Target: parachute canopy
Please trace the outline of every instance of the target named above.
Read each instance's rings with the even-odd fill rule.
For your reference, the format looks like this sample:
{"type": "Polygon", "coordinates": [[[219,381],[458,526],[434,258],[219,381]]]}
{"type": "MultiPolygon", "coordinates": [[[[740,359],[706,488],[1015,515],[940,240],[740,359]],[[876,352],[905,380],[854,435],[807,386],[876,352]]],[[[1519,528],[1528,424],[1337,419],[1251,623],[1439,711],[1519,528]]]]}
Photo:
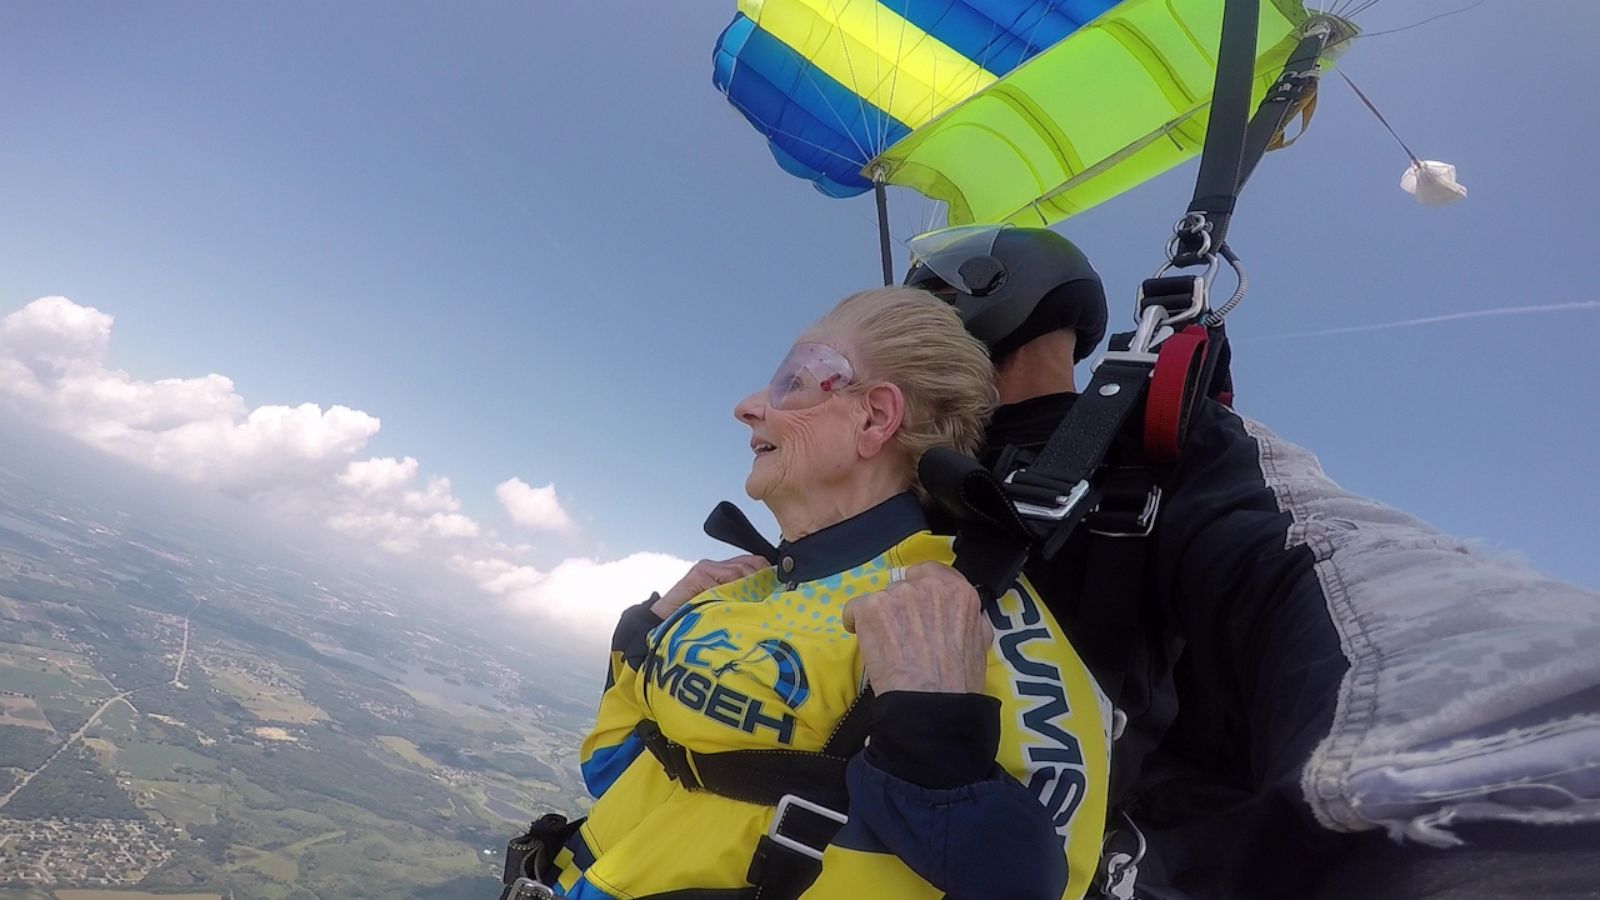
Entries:
{"type": "MultiPolygon", "coordinates": [[[[874,180],[904,186],[947,204],[950,225],[1002,222],[1052,224],[1114,196],[1196,155],[1203,145],[1225,0],[739,0],[737,17],[716,43],[714,82],[765,137],[780,165],[830,196],[846,197],[872,189],[874,180]]],[[[1262,0],[1255,91],[1259,102],[1312,18],[1300,0],[1262,0]]],[[[1332,47],[1355,33],[1345,22],[1318,16],[1339,32],[1332,47]]]]}

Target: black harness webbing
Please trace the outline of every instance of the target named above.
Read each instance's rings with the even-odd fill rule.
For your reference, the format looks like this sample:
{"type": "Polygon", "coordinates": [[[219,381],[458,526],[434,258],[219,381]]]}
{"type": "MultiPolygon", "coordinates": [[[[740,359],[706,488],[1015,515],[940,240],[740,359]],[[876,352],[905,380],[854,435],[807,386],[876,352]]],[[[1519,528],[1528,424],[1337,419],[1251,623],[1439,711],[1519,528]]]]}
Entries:
{"type": "Polygon", "coordinates": [[[1202,244],[1198,235],[1180,236],[1180,254],[1173,262],[1180,268],[1199,263],[1211,251],[1225,243],[1228,227],[1236,204],[1243,161],[1244,139],[1250,112],[1260,12],[1260,0],[1225,0],[1214,90],[1196,188],[1188,211],[1203,215],[1211,226],[1209,240],[1202,244]]]}
{"type": "Polygon", "coordinates": [[[634,729],[648,751],[656,758],[669,778],[691,791],[704,791],[744,802],[778,808],[767,833],[758,843],[747,877],[762,900],[794,900],[815,880],[821,869],[821,853],[842,825],[849,805],[845,778],[848,762],[866,744],[873,694],[869,685],[845,713],[820,751],[748,750],[699,753],[668,739],[653,720],[643,719],[634,729]]]}
{"type": "Polygon", "coordinates": [[[1007,495],[1006,488],[994,474],[977,461],[947,448],[934,448],[924,453],[918,464],[919,478],[929,496],[955,523],[955,558],[952,564],[978,591],[981,601],[986,607],[1004,593],[1016,580],[1028,558],[1033,541],[1032,534],[1007,495]]]}
{"type": "Polygon", "coordinates": [[[762,557],[775,567],[779,561],[779,553],[776,547],[761,534],[738,507],[727,501],[720,501],[703,523],[703,532],[714,539],[762,557]]]}
{"type": "Polygon", "coordinates": [[[501,900],[520,900],[524,897],[539,898],[538,886],[552,883],[556,876],[554,857],[582,824],[582,818],[570,821],[563,815],[551,813],[534,820],[526,833],[511,840],[507,845],[503,871],[501,900]],[[530,880],[536,884],[527,885],[530,880]]]}
{"type": "Polygon", "coordinates": [[[1319,63],[1331,37],[1329,30],[1317,27],[1303,37],[1249,123],[1244,140],[1243,152],[1235,194],[1242,188],[1302,103],[1316,93],[1320,78],[1319,63]]]}
{"type": "Polygon", "coordinates": [[[844,809],[849,803],[845,788],[845,769],[850,757],[823,752],[772,750],[744,750],[702,753],[691,750],[667,738],[653,720],[646,719],[637,724],[635,733],[661,765],[668,777],[690,791],[702,791],[756,805],[775,806],[786,795],[797,795],[832,809],[844,809]]]}

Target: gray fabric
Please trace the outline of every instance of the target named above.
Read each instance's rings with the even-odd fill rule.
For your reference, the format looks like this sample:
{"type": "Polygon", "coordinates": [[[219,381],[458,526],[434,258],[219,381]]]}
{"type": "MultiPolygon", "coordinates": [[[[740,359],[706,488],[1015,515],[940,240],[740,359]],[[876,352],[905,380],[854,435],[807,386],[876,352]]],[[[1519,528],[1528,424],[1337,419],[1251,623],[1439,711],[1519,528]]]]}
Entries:
{"type": "Polygon", "coordinates": [[[1287,545],[1308,547],[1350,667],[1343,681],[1331,733],[1318,745],[1303,774],[1304,796],[1321,824],[1340,831],[1386,828],[1392,835],[1442,847],[1456,843],[1447,826],[1472,821],[1600,822],[1600,594],[1547,578],[1516,559],[1483,551],[1387,506],[1349,494],[1326,477],[1314,456],[1247,419],[1246,427],[1260,448],[1260,466],[1283,511],[1293,517],[1287,545]]]}

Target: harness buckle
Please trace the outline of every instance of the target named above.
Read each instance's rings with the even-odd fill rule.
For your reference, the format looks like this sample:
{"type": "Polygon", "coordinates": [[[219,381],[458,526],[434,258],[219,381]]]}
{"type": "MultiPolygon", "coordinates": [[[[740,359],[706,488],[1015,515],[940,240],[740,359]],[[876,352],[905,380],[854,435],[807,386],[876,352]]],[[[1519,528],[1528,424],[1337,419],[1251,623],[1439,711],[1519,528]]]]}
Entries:
{"type": "Polygon", "coordinates": [[[1102,896],[1116,900],[1133,900],[1138,876],[1138,867],[1146,855],[1147,843],[1141,832],[1124,811],[1121,815],[1127,829],[1113,829],[1106,835],[1097,880],[1102,896]],[[1113,849],[1111,845],[1130,837],[1135,841],[1132,849],[1113,849]]]}
{"type": "Polygon", "coordinates": [[[782,828],[787,814],[791,809],[798,808],[834,822],[841,826],[848,821],[847,815],[793,794],[786,794],[779,800],[766,836],[781,847],[820,862],[823,854],[822,850],[782,833],[782,828]]]}
{"type": "MultiPolygon", "coordinates": [[[[1096,527],[1089,525],[1089,532],[1102,536],[1115,538],[1132,537],[1148,537],[1153,530],[1162,501],[1162,492],[1159,486],[1152,485],[1146,495],[1143,506],[1136,514],[1132,514],[1130,525],[1126,527],[1111,525],[1107,527],[1096,527]]],[[[1114,520],[1122,518],[1118,512],[1105,509],[1106,501],[1102,500],[1101,504],[1092,512],[1090,521],[1098,520],[1104,523],[1108,517],[1114,520]]]]}
{"type": "Polygon", "coordinates": [[[1199,319],[1208,309],[1209,286],[1219,267],[1216,256],[1207,257],[1207,269],[1202,276],[1165,276],[1172,264],[1163,265],[1155,276],[1142,282],[1137,294],[1136,308],[1137,318],[1142,322],[1147,310],[1158,306],[1166,311],[1162,324],[1175,325],[1199,319]]]}
{"type": "Polygon", "coordinates": [[[512,883],[506,900],[553,900],[556,896],[551,888],[534,879],[522,876],[512,883]]]}
{"type": "MultiPolygon", "coordinates": [[[[1050,505],[1013,499],[1014,505],[1018,514],[1026,518],[1048,521],[1061,521],[1067,518],[1083,500],[1090,490],[1090,482],[1086,479],[1080,481],[1066,493],[1056,495],[1050,505]]],[[[1004,479],[1005,484],[1012,485],[1016,476],[1028,470],[1024,469],[1010,472],[1004,479]]]]}
{"type": "Polygon", "coordinates": [[[1158,354],[1151,352],[1117,351],[1106,351],[1098,356],[1091,364],[1092,369],[1098,370],[1101,365],[1107,362],[1121,362],[1137,364],[1153,367],[1158,359],[1158,354]]]}
{"type": "Polygon", "coordinates": [[[1115,853],[1107,860],[1105,895],[1113,900],[1134,900],[1134,890],[1136,885],[1138,870],[1131,855],[1124,853],[1115,853]]]}

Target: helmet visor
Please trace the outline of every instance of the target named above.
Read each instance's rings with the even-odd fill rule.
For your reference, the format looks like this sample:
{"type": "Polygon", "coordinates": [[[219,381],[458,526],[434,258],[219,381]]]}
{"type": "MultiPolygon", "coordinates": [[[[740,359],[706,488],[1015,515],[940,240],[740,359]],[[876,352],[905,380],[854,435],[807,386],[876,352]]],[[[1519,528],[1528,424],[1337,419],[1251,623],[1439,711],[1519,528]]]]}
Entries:
{"type": "Polygon", "coordinates": [[[840,352],[825,344],[813,342],[803,342],[795,345],[779,366],[768,387],[769,406],[782,410],[796,410],[809,408],[821,404],[832,394],[849,385],[854,379],[854,372],[849,362],[840,352]]]}
{"type": "Polygon", "coordinates": [[[977,257],[991,256],[994,245],[999,235],[1008,225],[985,224],[954,227],[931,232],[912,238],[907,244],[913,266],[923,266],[946,284],[963,293],[977,294],[988,285],[970,285],[960,271],[965,263],[977,257]]]}

